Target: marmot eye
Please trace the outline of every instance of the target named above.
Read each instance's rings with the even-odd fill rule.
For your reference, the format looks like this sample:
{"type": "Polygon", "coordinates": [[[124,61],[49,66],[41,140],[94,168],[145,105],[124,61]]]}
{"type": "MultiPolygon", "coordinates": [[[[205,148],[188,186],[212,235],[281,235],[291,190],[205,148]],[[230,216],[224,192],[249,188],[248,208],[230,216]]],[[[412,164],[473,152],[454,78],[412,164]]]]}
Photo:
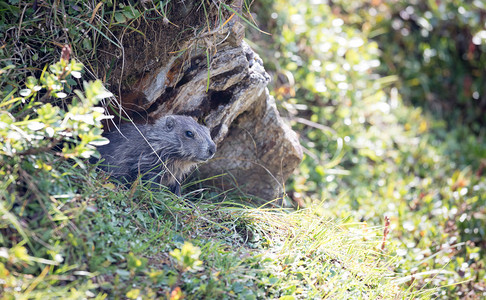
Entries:
{"type": "Polygon", "coordinates": [[[185,134],[187,137],[192,138],[194,137],[194,133],[191,131],[186,131],[185,134]]]}

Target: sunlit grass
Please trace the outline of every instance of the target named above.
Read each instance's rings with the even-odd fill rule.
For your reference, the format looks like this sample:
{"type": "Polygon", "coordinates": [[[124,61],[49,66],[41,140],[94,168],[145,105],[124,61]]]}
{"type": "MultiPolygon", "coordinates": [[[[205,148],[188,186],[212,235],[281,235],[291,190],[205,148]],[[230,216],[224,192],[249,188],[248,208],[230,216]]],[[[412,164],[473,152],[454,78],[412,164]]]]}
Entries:
{"type": "MultiPolygon", "coordinates": [[[[435,290],[433,295],[444,299],[462,297],[467,294],[484,296],[484,240],[486,188],[484,175],[486,151],[484,130],[477,130],[478,119],[475,126],[467,127],[460,120],[474,116],[477,112],[448,123],[426,109],[410,106],[411,100],[427,101],[445,92],[451,94],[440,99],[450,110],[450,116],[468,112],[461,106],[456,108],[453,100],[464,96],[442,88],[433,94],[429,84],[441,80],[444,68],[428,68],[420,56],[412,56],[401,44],[385,38],[395,34],[410,46],[419,44],[423,47],[439,42],[420,38],[419,30],[405,36],[388,27],[392,21],[386,16],[389,11],[415,8],[413,16],[421,16],[425,12],[405,1],[396,4],[383,2],[373,4],[366,1],[338,1],[331,3],[292,1],[274,1],[272,16],[265,16],[274,23],[272,47],[278,53],[267,53],[266,67],[275,78],[271,91],[299,133],[305,150],[304,161],[287,187],[290,196],[301,205],[313,205],[322,203],[324,216],[366,222],[371,225],[382,225],[384,215],[391,217],[390,239],[396,243],[396,260],[392,267],[404,280],[398,280],[418,292],[435,290]],[[408,99],[412,90],[415,94],[428,93],[424,99],[408,99]],[[406,66],[407,72],[397,73],[396,66],[406,66]],[[390,52],[399,55],[390,57],[390,52]]],[[[447,56],[436,56],[462,71],[468,70],[468,64],[445,48],[447,56]]],[[[438,27],[437,30],[451,35],[450,43],[454,43],[454,29],[438,27]]],[[[254,36],[264,53],[268,44],[254,36]]],[[[474,61],[480,48],[466,59],[474,61]]],[[[452,79],[461,81],[462,77],[447,73],[452,79]]],[[[445,1],[440,5],[453,7],[455,3],[445,1]]],[[[477,72],[474,81],[481,81],[481,74],[477,72]]],[[[471,98],[465,107],[475,102],[471,98]]],[[[472,14],[458,18],[469,18],[472,14]]],[[[437,18],[432,13],[430,19],[437,18]]]]}
{"type": "MultiPolygon", "coordinates": [[[[82,193],[66,202],[60,212],[66,214],[76,207],[80,213],[69,214],[69,223],[45,224],[56,233],[56,238],[45,236],[41,244],[27,231],[28,238],[46,251],[55,246],[57,255],[52,261],[32,256],[28,247],[12,248],[5,263],[2,289],[6,296],[46,297],[54,295],[76,298],[83,294],[89,297],[101,297],[105,293],[111,297],[128,297],[137,294],[143,298],[162,297],[178,291],[189,299],[214,298],[268,298],[291,297],[286,299],[311,298],[354,299],[412,297],[394,282],[396,275],[389,269],[395,258],[389,256],[389,244],[385,252],[381,251],[382,239],[382,228],[370,228],[362,223],[349,223],[329,219],[321,215],[322,205],[296,211],[283,209],[269,209],[252,207],[220,197],[207,201],[210,196],[205,190],[199,197],[181,198],[165,192],[154,192],[141,185],[134,190],[120,188],[80,170],[69,185],[83,185],[82,193]],[[170,253],[188,242],[201,251],[195,258],[203,262],[194,270],[178,269],[176,260],[170,253]],[[41,271],[30,274],[21,266],[25,262],[41,271]],[[18,272],[7,272],[13,268],[18,272]]],[[[12,225],[12,220],[3,220],[2,226],[12,225]]],[[[48,220],[48,214],[41,218],[48,220]]]]}

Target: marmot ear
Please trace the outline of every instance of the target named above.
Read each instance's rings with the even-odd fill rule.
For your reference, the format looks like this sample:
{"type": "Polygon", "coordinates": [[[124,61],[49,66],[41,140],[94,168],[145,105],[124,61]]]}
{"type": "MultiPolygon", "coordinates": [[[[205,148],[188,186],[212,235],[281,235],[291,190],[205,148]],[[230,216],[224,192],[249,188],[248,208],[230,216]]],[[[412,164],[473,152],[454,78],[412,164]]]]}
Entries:
{"type": "Polygon", "coordinates": [[[169,115],[166,119],[166,124],[165,124],[167,131],[171,131],[174,127],[175,123],[175,121],[174,117],[170,116],[169,115]]]}

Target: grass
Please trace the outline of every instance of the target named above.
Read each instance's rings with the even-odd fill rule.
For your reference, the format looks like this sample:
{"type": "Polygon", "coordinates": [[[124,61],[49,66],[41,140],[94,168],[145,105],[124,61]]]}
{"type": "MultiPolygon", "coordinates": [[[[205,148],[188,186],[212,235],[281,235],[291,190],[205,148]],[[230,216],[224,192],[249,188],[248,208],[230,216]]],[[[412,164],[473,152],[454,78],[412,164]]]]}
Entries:
{"type": "MultiPolygon", "coordinates": [[[[53,195],[59,209],[37,217],[37,221],[29,226],[23,226],[28,244],[21,242],[10,249],[2,248],[2,290],[5,297],[40,298],[58,296],[74,299],[82,295],[95,298],[136,298],[173,297],[178,293],[189,299],[228,299],[235,298],[248,299],[267,298],[296,299],[300,298],[365,299],[381,296],[386,299],[407,296],[394,281],[395,276],[389,269],[393,259],[380,250],[382,242],[381,228],[369,228],[361,223],[344,223],[321,216],[319,206],[298,211],[279,209],[254,208],[203,192],[196,198],[181,198],[163,192],[155,193],[141,186],[133,192],[115,186],[110,182],[105,182],[89,171],[76,171],[70,184],[80,192],[73,197],[53,195]],[[175,249],[184,249],[179,259],[172,255],[175,249]],[[192,260],[201,261],[200,265],[188,262],[192,260]],[[29,243],[37,250],[33,254],[29,243]]],[[[13,218],[2,218],[2,228],[7,228],[23,222],[19,215],[4,214],[13,218]]],[[[21,237],[18,233],[8,235],[12,238],[21,237]]],[[[27,210],[34,203],[26,203],[27,210]]],[[[72,167],[66,163],[66,171],[72,167]]],[[[53,203],[44,203],[47,208],[53,203]]],[[[36,214],[32,209],[31,216],[36,214]]]]}
{"type": "MultiPolygon", "coordinates": [[[[383,225],[383,216],[389,216],[391,221],[389,239],[395,242],[397,259],[393,266],[399,277],[409,279],[400,281],[412,290],[435,289],[432,296],[444,299],[485,297],[484,223],[486,194],[484,171],[484,158],[486,154],[485,129],[470,128],[457,119],[450,123],[420,107],[413,107],[403,91],[411,89],[422,94],[420,87],[410,85],[382,55],[392,50],[403,55],[399,63],[414,69],[419,62],[427,65],[420,56],[410,57],[410,53],[398,43],[379,37],[378,42],[371,37],[381,32],[396,33],[394,29],[385,27],[379,20],[389,20],[387,13],[398,7],[391,3],[373,4],[366,1],[336,1],[331,4],[294,1],[273,1],[266,8],[275,13],[260,21],[273,33],[273,41],[263,40],[252,34],[251,39],[260,46],[260,54],[266,58],[266,67],[274,77],[271,91],[284,114],[292,121],[293,128],[299,132],[306,154],[299,170],[288,184],[288,192],[294,201],[302,205],[315,205],[323,202],[323,214],[330,217],[363,221],[372,226],[383,225]],[[375,67],[381,64],[378,73],[375,67]]],[[[420,40],[418,31],[408,37],[411,46],[427,42],[427,38],[420,40]]],[[[451,60],[458,69],[470,62],[452,55],[451,60]]],[[[433,69],[439,74],[430,81],[440,80],[440,73],[450,71],[435,64],[433,69]]],[[[440,32],[455,36],[454,30],[440,26],[440,32]]],[[[453,106],[450,116],[466,112],[453,106]]],[[[405,77],[414,75],[418,81],[421,74],[407,73],[405,77]]],[[[434,91],[434,98],[444,92],[440,89],[434,91]]],[[[449,92],[451,98],[463,96],[449,92]]],[[[448,52],[447,48],[436,50],[448,52]]]]}

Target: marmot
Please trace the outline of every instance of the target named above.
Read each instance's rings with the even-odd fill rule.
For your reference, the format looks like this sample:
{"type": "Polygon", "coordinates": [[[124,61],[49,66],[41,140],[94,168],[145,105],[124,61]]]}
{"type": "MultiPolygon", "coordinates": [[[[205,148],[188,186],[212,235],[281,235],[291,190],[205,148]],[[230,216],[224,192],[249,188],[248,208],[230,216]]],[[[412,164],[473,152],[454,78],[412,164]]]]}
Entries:
{"type": "Polygon", "coordinates": [[[143,181],[151,181],[154,186],[161,184],[168,187],[175,194],[180,196],[180,182],[196,164],[211,159],[215,154],[216,146],[212,139],[208,127],[199,124],[191,117],[176,115],[168,115],[156,121],[153,125],[149,124],[145,125],[123,124],[120,128],[104,135],[111,142],[98,148],[103,160],[98,167],[108,172],[121,181],[134,182],[140,175],[143,181]]]}

